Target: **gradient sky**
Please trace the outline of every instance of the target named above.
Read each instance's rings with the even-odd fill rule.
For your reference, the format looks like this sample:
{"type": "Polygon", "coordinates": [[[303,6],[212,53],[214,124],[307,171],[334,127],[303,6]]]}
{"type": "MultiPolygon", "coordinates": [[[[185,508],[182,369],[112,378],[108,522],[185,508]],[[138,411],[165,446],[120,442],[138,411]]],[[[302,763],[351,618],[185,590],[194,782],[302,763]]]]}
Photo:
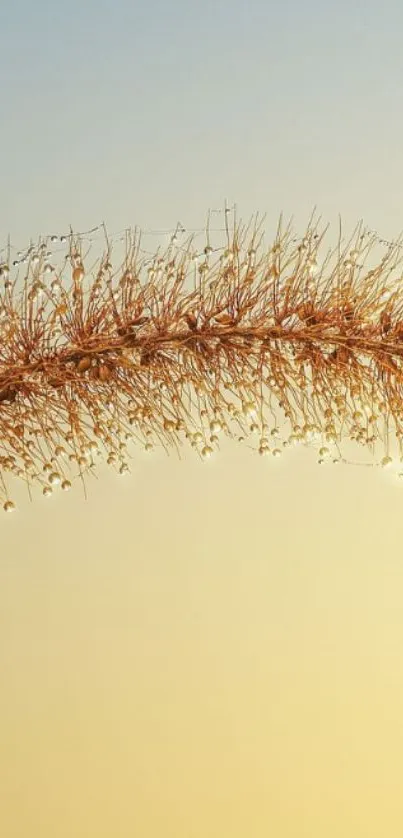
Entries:
{"type": "MultiPolygon", "coordinates": [[[[270,463],[233,444],[206,465],[192,455],[139,457],[132,476],[118,481],[105,472],[84,502],[80,489],[48,501],[41,498],[1,522],[0,587],[0,833],[7,838],[172,838],[351,838],[400,838],[403,830],[403,558],[402,487],[375,469],[317,467],[314,453],[296,450],[270,463]]],[[[397,2],[335,3],[240,0],[56,3],[14,1],[0,10],[1,51],[0,232],[21,247],[40,234],[92,227],[104,219],[112,233],[133,224],[149,228],[202,227],[208,210],[235,201],[245,220],[255,211],[267,212],[267,232],[272,233],[281,210],[301,233],[314,205],[336,232],[339,211],[348,230],[361,218],[386,238],[402,232],[403,114],[401,103],[403,6],[397,2]]]]}

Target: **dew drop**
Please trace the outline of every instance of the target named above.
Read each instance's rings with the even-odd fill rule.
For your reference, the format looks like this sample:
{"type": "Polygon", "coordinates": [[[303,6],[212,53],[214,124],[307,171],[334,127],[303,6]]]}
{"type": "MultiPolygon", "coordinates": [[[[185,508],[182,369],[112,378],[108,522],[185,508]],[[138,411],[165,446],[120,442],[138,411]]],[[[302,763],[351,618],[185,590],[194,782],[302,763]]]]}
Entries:
{"type": "Polygon", "coordinates": [[[247,401],[242,403],[242,411],[245,416],[253,416],[256,412],[255,406],[252,401],[247,401]]]}
{"type": "Polygon", "coordinates": [[[321,458],[325,457],[330,454],[329,448],[325,447],[321,447],[319,450],[319,455],[321,458]]]}
{"type": "Polygon", "coordinates": [[[57,472],[53,472],[49,474],[49,482],[53,485],[58,485],[61,481],[61,477],[59,473],[57,472]]]}
{"type": "Polygon", "coordinates": [[[210,424],[210,430],[212,434],[216,434],[220,432],[222,430],[222,426],[221,422],[217,420],[213,420],[210,424]]]}
{"type": "Polygon", "coordinates": [[[213,449],[209,446],[204,446],[201,452],[201,455],[203,459],[207,459],[212,455],[213,451],[213,449]]]}

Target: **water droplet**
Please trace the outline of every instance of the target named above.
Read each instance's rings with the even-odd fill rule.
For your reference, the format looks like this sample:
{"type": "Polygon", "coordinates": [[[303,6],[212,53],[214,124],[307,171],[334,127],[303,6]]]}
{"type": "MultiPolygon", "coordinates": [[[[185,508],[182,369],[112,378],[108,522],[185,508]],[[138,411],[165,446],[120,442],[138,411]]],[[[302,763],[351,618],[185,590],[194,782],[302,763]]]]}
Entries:
{"type": "Polygon", "coordinates": [[[49,482],[53,485],[58,485],[61,481],[61,477],[59,473],[57,472],[53,472],[49,474],[49,482]]]}
{"type": "Polygon", "coordinates": [[[252,416],[256,413],[256,409],[254,404],[250,401],[247,401],[242,403],[242,411],[245,416],[252,416]]]}
{"type": "Polygon", "coordinates": [[[209,446],[204,446],[201,452],[201,455],[203,459],[207,459],[212,455],[213,451],[213,449],[209,446]]]}
{"type": "Polygon", "coordinates": [[[222,430],[222,426],[221,422],[217,420],[213,420],[210,424],[210,431],[214,434],[218,433],[222,430]]]}

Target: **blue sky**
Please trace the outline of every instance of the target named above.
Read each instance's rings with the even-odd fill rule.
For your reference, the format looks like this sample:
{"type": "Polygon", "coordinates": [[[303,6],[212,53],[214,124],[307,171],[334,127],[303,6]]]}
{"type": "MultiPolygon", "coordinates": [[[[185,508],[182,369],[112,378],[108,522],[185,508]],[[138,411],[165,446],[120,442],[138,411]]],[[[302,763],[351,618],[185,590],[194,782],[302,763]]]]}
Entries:
{"type": "Polygon", "coordinates": [[[272,222],[283,209],[287,216],[295,212],[303,223],[315,203],[332,221],[339,211],[350,225],[363,215],[370,225],[386,227],[389,235],[400,230],[403,221],[400,206],[402,119],[399,93],[403,62],[399,41],[403,11],[399,3],[367,4],[300,2],[157,2],[79,3],[74,0],[70,4],[14,3],[3,10],[2,30],[2,195],[0,221],[3,236],[36,236],[51,225],[87,227],[103,219],[116,230],[133,223],[159,227],[181,219],[190,226],[203,220],[208,207],[235,200],[246,215],[256,210],[267,211],[272,222]]]}

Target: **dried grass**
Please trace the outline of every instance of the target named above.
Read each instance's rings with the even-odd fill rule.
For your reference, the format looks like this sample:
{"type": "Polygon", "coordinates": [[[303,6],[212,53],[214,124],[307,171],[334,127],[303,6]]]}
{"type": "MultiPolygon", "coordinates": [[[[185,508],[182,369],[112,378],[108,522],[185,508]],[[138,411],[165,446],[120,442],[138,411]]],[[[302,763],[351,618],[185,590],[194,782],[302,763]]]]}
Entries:
{"type": "Polygon", "coordinates": [[[325,233],[312,218],[301,240],[280,222],[273,243],[266,249],[263,244],[262,222],[257,218],[245,227],[226,214],[226,241],[214,249],[207,229],[206,244],[197,260],[192,237],[180,247],[174,241],[148,261],[142,256],[138,232],[127,233],[124,259],[116,269],[106,230],[104,253],[90,270],[82,236],[66,236],[64,260],[60,272],[47,260],[47,240],[31,246],[25,259],[10,266],[10,258],[0,266],[0,494],[5,511],[15,508],[9,494],[9,477],[22,479],[30,491],[35,484],[48,496],[59,483],[64,490],[93,471],[99,454],[120,474],[127,472],[131,442],[149,449],[160,443],[168,451],[187,442],[205,459],[218,447],[219,432],[242,439],[256,437],[259,454],[279,454],[282,446],[277,437],[278,410],[282,410],[288,431],[282,444],[320,439],[319,459],[343,460],[339,445],[346,439],[356,440],[373,454],[381,441],[383,465],[389,463],[392,436],[400,450],[403,433],[403,294],[400,289],[401,241],[389,243],[370,269],[367,262],[380,243],[359,225],[346,245],[340,238],[335,248],[321,258],[325,233]]]}

